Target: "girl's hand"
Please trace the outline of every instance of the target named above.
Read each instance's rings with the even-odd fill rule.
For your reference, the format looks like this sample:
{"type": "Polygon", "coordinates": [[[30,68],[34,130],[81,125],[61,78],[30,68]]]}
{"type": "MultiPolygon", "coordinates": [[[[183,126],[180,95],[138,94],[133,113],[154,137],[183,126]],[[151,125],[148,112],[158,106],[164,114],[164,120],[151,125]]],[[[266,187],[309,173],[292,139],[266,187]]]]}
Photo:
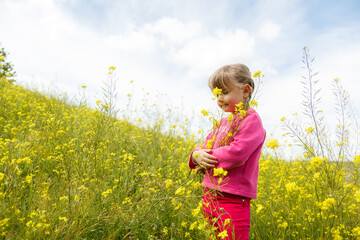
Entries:
{"type": "Polygon", "coordinates": [[[203,168],[199,166],[197,167],[196,167],[195,171],[196,173],[200,173],[205,174],[206,169],[203,168]]]}
{"type": "Polygon", "coordinates": [[[195,151],[192,156],[194,162],[202,168],[204,169],[213,168],[218,164],[217,158],[212,155],[208,153],[212,151],[211,149],[201,149],[203,150],[195,151]]]}

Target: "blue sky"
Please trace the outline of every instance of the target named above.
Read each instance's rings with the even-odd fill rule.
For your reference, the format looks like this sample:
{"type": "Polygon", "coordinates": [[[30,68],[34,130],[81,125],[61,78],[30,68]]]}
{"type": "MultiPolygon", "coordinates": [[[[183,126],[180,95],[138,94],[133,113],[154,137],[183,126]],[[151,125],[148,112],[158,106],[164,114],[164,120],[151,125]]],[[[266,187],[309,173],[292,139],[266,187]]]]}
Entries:
{"type": "MultiPolygon", "coordinates": [[[[295,112],[302,112],[301,101],[301,75],[305,74],[301,65],[302,49],[306,45],[315,59],[314,65],[315,71],[319,71],[319,86],[322,90],[324,111],[329,111],[330,122],[335,120],[331,87],[332,78],[338,77],[342,80],[344,87],[349,90],[353,102],[358,103],[360,99],[356,89],[360,89],[358,73],[360,53],[360,1],[354,0],[336,1],[316,0],[312,1],[288,0],[217,1],[213,0],[190,1],[160,0],[103,1],[95,0],[0,0],[0,42],[10,54],[9,58],[15,66],[18,82],[30,87],[46,91],[50,89],[61,92],[67,92],[70,96],[77,95],[82,85],[86,85],[90,101],[95,102],[101,95],[102,81],[106,78],[107,68],[112,65],[116,65],[120,95],[133,91],[134,98],[133,107],[140,107],[144,91],[167,95],[159,101],[175,108],[181,108],[182,113],[192,116],[193,112],[197,113],[196,118],[200,116],[200,110],[214,107],[207,85],[207,78],[219,67],[228,63],[241,62],[249,66],[252,72],[261,70],[265,75],[258,111],[261,115],[268,133],[280,134],[280,118],[284,116],[289,117],[295,112]],[[135,80],[132,86],[127,83],[131,80],[135,80]]],[[[118,105],[125,105],[122,97],[118,105]]]]}

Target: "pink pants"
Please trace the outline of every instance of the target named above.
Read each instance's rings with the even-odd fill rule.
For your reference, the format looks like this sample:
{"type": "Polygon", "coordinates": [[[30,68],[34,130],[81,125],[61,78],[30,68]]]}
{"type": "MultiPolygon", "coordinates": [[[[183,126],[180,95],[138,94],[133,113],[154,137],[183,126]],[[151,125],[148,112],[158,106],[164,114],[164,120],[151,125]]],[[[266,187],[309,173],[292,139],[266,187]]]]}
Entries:
{"type": "Polygon", "coordinates": [[[210,224],[215,227],[218,227],[215,233],[219,239],[233,240],[242,240],[249,239],[250,217],[250,205],[251,199],[236,195],[234,195],[222,192],[216,192],[211,190],[204,189],[204,193],[203,200],[204,202],[203,207],[204,217],[208,219],[210,224]],[[222,237],[221,233],[226,229],[228,237],[222,237]]]}

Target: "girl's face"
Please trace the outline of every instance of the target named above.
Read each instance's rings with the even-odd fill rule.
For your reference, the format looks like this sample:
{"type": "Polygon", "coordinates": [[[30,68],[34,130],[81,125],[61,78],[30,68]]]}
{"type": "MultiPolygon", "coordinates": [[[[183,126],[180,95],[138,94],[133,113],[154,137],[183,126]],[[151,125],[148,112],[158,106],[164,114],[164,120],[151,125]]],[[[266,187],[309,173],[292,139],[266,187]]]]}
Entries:
{"type": "Polygon", "coordinates": [[[246,100],[249,96],[251,89],[251,87],[247,84],[241,86],[237,86],[233,85],[228,91],[223,90],[223,94],[219,94],[217,102],[218,105],[223,111],[228,112],[235,112],[236,107],[237,103],[238,105],[241,101],[245,107],[246,100]]]}

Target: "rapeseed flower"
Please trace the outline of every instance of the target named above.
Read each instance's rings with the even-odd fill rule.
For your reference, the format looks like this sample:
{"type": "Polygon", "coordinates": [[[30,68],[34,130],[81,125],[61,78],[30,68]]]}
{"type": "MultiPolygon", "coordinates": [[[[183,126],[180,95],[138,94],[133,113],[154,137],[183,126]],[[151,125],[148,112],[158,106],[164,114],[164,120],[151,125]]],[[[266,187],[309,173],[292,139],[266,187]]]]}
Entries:
{"type": "Polygon", "coordinates": [[[360,164],[360,155],[356,155],[354,158],[354,160],[355,166],[359,166],[360,164]]]}
{"type": "Polygon", "coordinates": [[[257,78],[261,76],[261,71],[260,70],[258,71],[253,74],[253,78],[257,78]]]}
{"type": "Polygon", "coordinates": [[[229,219],[228,217],[226,220],[225,218],[224,225],[225,226],[227,226],[231,221],[230,217],[229,219]]]}
{"type": "Polygon", "coordinates": [[[222,168],[214,168],[213,171],[213,175],[216,176],[222,177],[226,176],[228,172],[222,168]]]}
{"type": "Polygon", "coordinates": [[[285,221],[280,224],[278,224],[278,227],[281,228],[287,228],[288,227],[288,223],[285,221]]]}
{"type": "Polygon", "coordinates": [[[204,109],[200,112],[204,115],[202,116],[207,116],[208,115],[208,111],[207,111],[204,109]]]}
{"type": "Polygon", "coordinates": [[[68,221],[67,217],[59,217],[59,220],[62,221],[67,222],[68,221]]]}
{"type": "Polygon", "coordinates": [[[356,202],[360,203],[360,190],[357,190],[354,195],[355,199],[356,202]]]}
{"type": "Polygon", "coordinates": [[[256,207],[256,213],[257,213],[261,212],[264,208],[263,205],[259,204],[257,204],[256,207]]]}
{"type": "Polygon", "coordinates": [[[212,149],[213,148],[214,140],[213,139],[209,139],[208,141],[207,139],[206,145],[206,149],[212,149]]]}
{"type": "MultiPolygon", "coordinates": [[[[202,220],[202,208],[197,206],[202,188],[197,175],[188,172],[186,157],[194,148],[196,136],[188,137],[177,131],[186,130],[186,126],[176,122],[168,122],[164,119],[141,129],[124,120],[108,119],[102,112],[108,101],[98,102],[97,109],[89,109],[83,106],[71,106],[50,96],[44,96],[27,90],[14,84],[6,84],[0,78],[1,102],[5,108],[0,118],[0,200],[3,204],[2,213],[7,218],[0,220],[0,235],[6,238],[30,239],[36,236],[43,239],[65,236],[98,237],[91,230],[101,225],[109,236],[115,236],[117,231],[132,222],[128,237],[143,239],[150,235],[154,238],[201,239],[208,234],[202,220]],[[64,226],[71,219],[77,219],[76,214],[91,208],[91,221],[71,221],[70,226],[64,226]],[[163,127],[174,125],[170,134],[162,134],[168,130],[163,127]],[[149,220],[139,224],[144,217],[149,220]],[[63,217],[65,213],[74,215],[63,217]],[[163,230],[166,226],[167,236],[163,230]],[[21,228],[25,231],[15,231],[21,228]]],[[[351,165],[348,153],[341,153],[345,163],[329,161],[323,157],[314,157],[318,149],[314,142],[307,142],[306,154],[313,158],[309,161],[300,156],[289,161],[279,158],[278,154],[268,156],[265,150],[260,158],[258,196],[253,212],[258,213],[253,225],[252,238],[267,239],[285,238],[300,239],[305,235],[312,239],[342,237],[346,239],[357,239],[360,235],[360,230],[355,221],[360,208],[359,172],[360,156],[355,156],[351,165]],[[312,226],[322,226],[323,232],[314,231],[312,226]],[[341,227],[342,222],[346,224],[346,228],[341,227]]],[[[227,120],[230,124],[241,117],[231,114],[227,120]]],[[[236,134],[236,130],[226,134],[228,141],[236,134]]],[[[345,135],[342,148],[350,142],[345,135]]],[[[144,127],[148,122],[141,115],[144,127]]],[[[303,131],[304,137],[312,137],[303,131]]],[[[230,224],[229,220],[225,220],[224,224],[230,224]]],[[[217,120],[215,127],[220,127],[217,120]]]]}
{"type": "Polygon", "coordinates": [[[295,182],[290,182],[286,184],[285,187],[288,192],[290,192],[294,191],[298,189],[295,182]]]}
{"type": "Polygon", "coordinates": [[[27,175],[25,181],[25,182],[30,183],[32,182],[32,175],[30,174],[31,175],[27,175]]]}
{"type": "Polygon", "coordinates": [[[227,230],[223,230],[225,231],[220,232],[218,235],[219,238],[224,239],[228,237],[228,235],[227,230]]]}
{"type": "Polygon", "coordinates": [[[318,206],[323,210],[327,210],[331,207],[335,205],[335,199],[333,198],[328,198],[326,199],[322,202],[318,203],[318,206]]]}
{"type": "Polygon", "coordinates": [[[231,122],[234,117],[234,114],[230,114],[228,117],[228,123],[232,123],[231,122]]]}
{"type": "Polygon", "coordinates": [[[198,223],[196,220],[195,222],[194,222],[190,225],[189,230],[194,230],[198,223]]]}
{"type": "Polygon", "coordinates": [[[312,127],[308,127],[310,128],[305,129],[305,132],[310,133],[312,133],[314,129],[312,127]]]}
{"type": "Polygon", "coordinates": [[[278,140],[276,139],[271,139],[273,140],[268,140],[267,144],[266,145],[266,146],[272,148],[270,149],[275,149],[275,148],[279,147],[278,140]]]}
{"type": "Polygon", "coordinates": [[[63,196],[58,199],[61,201],[69,199],[68,198],[68,196],[63,196]]]}
{"type": "Polygon", "coordinates": [[[113,190],[111,189],[107,189],[107,190],[101,193],[101,194],[104,198],[108,197],[108,195],[112,193],[113,190]]]}
{"type": "Polygon", "coordinates": [[[360,237],[360,226],[356,226],[358,227],[353,228],[351,232],[352,232],[352,236],[359,237],[360,237]]]}
{"type": "Polygon", "coordinates": [[[182,186],[178,188],[175,193],[177,195],[183,195],[184,194],[186,189],[184,189],[186,188],[182,186]]]}
{"type": "Polygon", "coordinates": [[[250,100],[249,103],[250,106],[254,108],[258,106],[258,102],[255,100],[250,100]]]}
{"type": "Polygon", "coordinates": [[[166,189],[170,189],[173,183],[174,182],[170,179],[166,179],[168,180],[165,180],[165,183],[166,189]]]}
{"type": "Polygon", "coordinates": [[[216,98],[217,96],[222,94],[222,89],[220,89],[216,87],[216,88],[213,89],[213,94],[216,98]]]}

